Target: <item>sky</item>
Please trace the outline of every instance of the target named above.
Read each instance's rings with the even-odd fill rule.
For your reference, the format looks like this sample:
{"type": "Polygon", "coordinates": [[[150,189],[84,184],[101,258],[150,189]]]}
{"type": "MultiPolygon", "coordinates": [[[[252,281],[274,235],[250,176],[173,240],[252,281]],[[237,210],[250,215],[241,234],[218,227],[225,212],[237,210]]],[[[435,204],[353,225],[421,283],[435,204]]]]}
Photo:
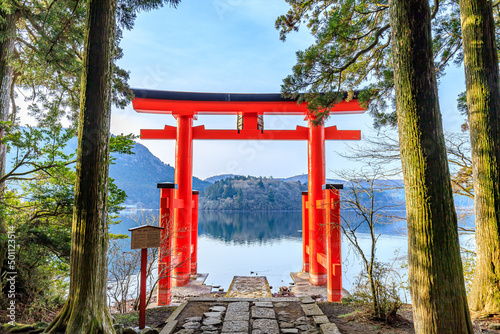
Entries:
{"type": "MultiPolygon", "coordinates": [[[[290,73],[296,59],[296,51],[305,49],[313,42],[313,38],[305,27],[297,33],[291,33],[285,42],[279,41],[279,34],[274,25],[276,18],[287,11],[288,6],[284,0],[183,0],[177,9],[167,7],[155,11],[139,13],[133,31],[125,31],[121,45],[125,56],[118,62],[120,66],[130,72],[130,85],[134,88],[179,91],[236,93],[279,93],[282,80],[290,73]]],[[[219,174],[235,174],[261,176],[286,177],[307,173],[307,142],[275,141],[194,141],[193,175],[202,179],[219,174]]],[[[161,129],[165,125],[176,125],[175,119],[170,115],[137,114],[130,105],[123,110],[112,109],[111,130],[112,134],[129,133],[139,135],[141,129],[161,129]]],[[[439,82],[441,109],[446,129],[458,131],[463,119],[456,110],[456,97],[465,87],[463,69],[450,67],[447,75],[439,82]]],[[[370,115],[334,115],[327,121],[326,126],[336,125],[340,130],[359,129],[365,135],[370,135],[372,122],[370,115]]],[[[353,167],[353,163],[339,157],[338,152],[349,150],[345,142],[329,141],[326,145],[326,164],[327,178],[335,178],[335,170],[353,167]]],[[[174,166],[175,156],[175,141],[137,140],[164,162],[174,166]]],[[[200,116],[193,124],[215,129],[235,129],[237,116],[208,116],[200,116]]],[[[302,117],[286,116],[265,116],[265,129],[294,129],[296,125],[308,126],[302,117]]]]}

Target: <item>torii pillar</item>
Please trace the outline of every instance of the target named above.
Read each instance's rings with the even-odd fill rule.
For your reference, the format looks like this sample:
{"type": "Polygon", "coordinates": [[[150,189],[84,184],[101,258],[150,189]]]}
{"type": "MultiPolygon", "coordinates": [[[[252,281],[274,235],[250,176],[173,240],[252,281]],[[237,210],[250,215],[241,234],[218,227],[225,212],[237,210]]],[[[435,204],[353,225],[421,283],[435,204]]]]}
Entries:
{"type": "Polygon", "coordinates": [[[314,123],[316,117],[310,115],[307,117],[309,127],[308,150],[308,201],[307,206],[308,210],[308,231],[307,235],[309,242],[309,280],[312,285],[322,285],[326,284],[327,276],[327,269],[318,262],[317,254],[322,254],[326,253],[325,222],[325,211],[318,202],[324,200],[324,192],[322,188],[326,182],[325,171],[325,129],[323,123],[316,125],[314,123]]]}
{"type": "Polygon", "coordinates": [[[173,278],[173,287],[179,287],[188,285],[190,281],[191,269],[191,235],[193,207],[192,202],[192,177],[193,145],[192,147],[193,133],[192,127],[193,121],[193,115],[177,115],[177,128],[175,170],[175,182],[178,186],[175,192],[175,198],[178,202],[174,210],[174,216],[173,259],[174,263],[173,278]]]}

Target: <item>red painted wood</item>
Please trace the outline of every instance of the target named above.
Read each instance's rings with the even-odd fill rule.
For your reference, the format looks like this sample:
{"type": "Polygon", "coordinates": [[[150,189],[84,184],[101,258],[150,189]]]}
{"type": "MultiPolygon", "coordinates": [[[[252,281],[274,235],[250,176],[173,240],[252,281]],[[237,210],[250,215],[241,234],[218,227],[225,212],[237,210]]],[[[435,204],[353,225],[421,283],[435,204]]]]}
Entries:
{"type": "Polygon", "coordinates": [[[172,249],[173,227],[174,189],[161,189],[160,210],[160,227],[165,227],[161,232],[161,246],[159,249],[159,258],[158,275],[159,279],[158,284],[158,305],[170,305],[171,301],[172,273],[172,249]]]}
{"type": "Polygon", "coordinates": [[[192,141],[192,128],[193,116],[179,116],[177,119],[177,134],[176,149],[175,172],[175,182],[178,186],[175,192],[175,198],[184,202],[182,208],[174,208],[174,236],[173,240],[174,264],[174,274],[173,285],[177,287],[186,286],[190,283],[191,263],[191,236],[192,214],[192,162],[193,158],[192,141]]]}
{"type": "MultiPolygon", "coordinates": [[[[266,130],[262,131],[257,129],[251,130],[245,129],[238,132],[238,130],[217,130],[207,129],[203,126],[193,127],[193,139],[200,140],[308,140],[309,134],[309,129],[298,125],[295,130],[266,130]]],[[[177,139],[177,127],[165,125],[164,129],[141,129],[141,139],[168,139],[173,140],[177,139]]],[[[325,140],[361,140],[361,131],[357,130],[338,130],[336,126],[333,126],[325,128],[325,140]]]]}
{"type": "Polygon", "coordinates": [[[319,253],[317,254],[317,258],[318,264],[319,264],[326,269],[328,268],[327,259],[327,255],[323,253],[319,253]]]}
{"type": "Polygon", "coordinates": [[[329,302],[340,302],[342,298],[342,281],[341,258],[341,235],[340,204],[339,189],[328,189],[324,191],[327,204],[326,209],[326,229],[327,243],[326,247],[327,263],[327,293],[329,302]]]}
{"type": "Polygon", "coordinates": [[[146,285],[147,263],[147,256],[148,252],[146,247],[141,250],[141,273],[140,290],[140,294],[139,317],[139,329],[143,329],[145,328],[146,294],[146,285]]]}
{"type": "Polygon", "coordinates": [[[309,280],[311,284],[316,286],[326,284],[327,281],[326,268],[320,265],[317,258],[317,254],[325,253],[326,242],[325,238],[324,211],[317,208],[316,204],[318,200],[323,200],[323,193],[322,187],[325,183],[325,130],[323,125],[313,126],[314,119],[311,115],[308,119],[309,123],[308,156],[308,199],[309,221],[309,280]]]}
{"type": "Polygon", "coordinates": [[[193,200],[192,217],[191,240],[191,245],[192,249],[191,256],[191,275],[197,275],[197,258],[198,236],[198,214],[199,192],[193,192],[193,200]]]}
{"type": "MultiPolygon", "coordinates": [[[[264,102],[243,102],[221,101],[188,101],[140,98],[136,98],[132,100],[134,110],[141,113],[152,113],[182,115],[209,114],[216,115],[246,113],[255,113],[260,115],[267,114],[292,115],[306,115],[310,113],[305,102],[299,105],[296,101],[264,102]]],[[[333,107],[330,113],[337,114],[349,114],[364,113],[365,109],[361,108],[357,100],[354,99],[348,102],[344,101],[340,102],[337,106],[333,107]]]]}
{"type": "Polygon", "coordinates": [[[303,267],[302,272],[309,272],[309,257],[308,253],[309,241],[309,214],[307,205],[308,203],[308,196],[307,192],[302,192],[302,232],[303,254],[303,267]]]}

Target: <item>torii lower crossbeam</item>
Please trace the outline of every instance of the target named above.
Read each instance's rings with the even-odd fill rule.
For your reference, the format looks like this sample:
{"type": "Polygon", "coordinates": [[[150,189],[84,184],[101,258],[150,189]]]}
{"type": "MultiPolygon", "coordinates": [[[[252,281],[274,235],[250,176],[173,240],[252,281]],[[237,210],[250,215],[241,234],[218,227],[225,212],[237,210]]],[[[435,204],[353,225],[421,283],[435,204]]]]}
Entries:
{"type": "MultiPolygon", "coordinates": [[[[193,127],[192,132],[193,139],[200,140],[305,140],[307,141],[309,137],[309,128],[300,126],[297,126],[295,130],[232,130],[217,130],[207,129],[203,126],[193,127]]],[[[141,139],[150,139],[177,140],[177,127],[165,125],[164,129],[141,129],[141,139]]],[[[361,136],[361,131],[357,130],[338,130],[336,126],[332,126],[324,128],[325,134],[325,140],[360,140],[361,136]]]]}

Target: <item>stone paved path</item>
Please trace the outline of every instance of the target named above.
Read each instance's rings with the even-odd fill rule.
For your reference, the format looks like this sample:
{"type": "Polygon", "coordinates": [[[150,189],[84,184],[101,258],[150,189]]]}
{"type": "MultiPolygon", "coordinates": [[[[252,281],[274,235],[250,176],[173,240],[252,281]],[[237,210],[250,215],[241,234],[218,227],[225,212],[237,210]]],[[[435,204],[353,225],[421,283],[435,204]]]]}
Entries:
{"type": "Polygon", "coordinates": [[[315,334],[319,333],[328,334],[340,334],[335,325],[330,323],[311,297],[293,298],[262,298],[258,299],[242,298],[214,298],[194,297],[179,307],[169,319],[161,334],[277,334],[295,334],[315,334]]]}
{"type": "Polygon", "coordinates": [[[177,308],[167,321],[166,325],[159,334],[288,334],[340,334],[335,324],[329,323],[328,319],[310,296],[287,298],[273,298],[266,277],[254,277],[235,276],[226,297],[218,298],[193,297],[177,308]]]}
{"type": "Polygon", "coordinates": [[[233,279],[231,284],[225,297],[234,298],[271,298],[272,294],[266,277],[262,276],[235,276],[233,279]]]}

